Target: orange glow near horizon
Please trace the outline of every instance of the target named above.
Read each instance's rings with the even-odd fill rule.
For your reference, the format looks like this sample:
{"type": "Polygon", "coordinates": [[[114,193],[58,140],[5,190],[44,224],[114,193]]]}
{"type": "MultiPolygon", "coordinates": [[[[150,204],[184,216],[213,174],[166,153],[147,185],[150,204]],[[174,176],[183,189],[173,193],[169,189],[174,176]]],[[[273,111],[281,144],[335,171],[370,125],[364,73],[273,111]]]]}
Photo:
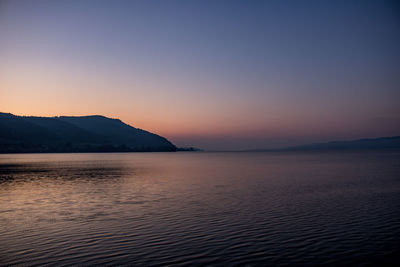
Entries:
{"type": "Polygon", "coordinates": [[[329,14],[315,17],[315,11],[290,7],[292,14],[279,4],[249,5],[244,9],[217,9],[204,3],[204,9],[184,6],[127,3],[90,6],[92,13],[88,13],[84,3],[75,2],[46,4],[42,2],[33,5],[23,1],[5,1],[0,7],[0,112],[34,116],[87,115],[100,115],[119,119],[128,124],[166,137],[178,145],[190,145],[211,148],[265,147],[314,141],[400,135],[400,118],[398,66],[398,21],[389,10],[388,3],[378,4],[373,13],[367,6],[346,4],[345,8],[354,8],[354,13],[336,13],[338,9],[315,8],[329,14]]]}

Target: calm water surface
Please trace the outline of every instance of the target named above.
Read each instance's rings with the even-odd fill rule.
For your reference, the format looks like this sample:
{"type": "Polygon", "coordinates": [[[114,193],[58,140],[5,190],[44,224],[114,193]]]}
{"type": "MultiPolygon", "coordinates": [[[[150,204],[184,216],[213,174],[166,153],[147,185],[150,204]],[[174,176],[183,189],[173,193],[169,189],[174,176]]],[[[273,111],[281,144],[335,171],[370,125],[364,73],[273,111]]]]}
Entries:
{"type": "Polygon", "coordinates": [[[0,155],[0,265],[94,265],[98,264],[119,265],[286,265],[309,265],[324,264],[335,265],[358,264],[384,265],[399,259],[400,251],[400,152],[296,153],[188,153],[51,154],[0,155]]]}

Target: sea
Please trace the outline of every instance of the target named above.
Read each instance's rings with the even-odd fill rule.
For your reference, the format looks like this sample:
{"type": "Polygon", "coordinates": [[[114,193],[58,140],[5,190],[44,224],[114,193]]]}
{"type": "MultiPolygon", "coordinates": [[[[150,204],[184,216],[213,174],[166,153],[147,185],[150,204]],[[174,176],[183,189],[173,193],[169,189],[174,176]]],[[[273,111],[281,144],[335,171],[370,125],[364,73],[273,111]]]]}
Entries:
{"type": "Polygon", "coordinates": [[[388,266],[400,261],[400,151],[371,151],[299,152],[187,152],[163,153],[0,154],[0,266],[228,266],[313,266],[317,265],[338,266],[388,266]]]}

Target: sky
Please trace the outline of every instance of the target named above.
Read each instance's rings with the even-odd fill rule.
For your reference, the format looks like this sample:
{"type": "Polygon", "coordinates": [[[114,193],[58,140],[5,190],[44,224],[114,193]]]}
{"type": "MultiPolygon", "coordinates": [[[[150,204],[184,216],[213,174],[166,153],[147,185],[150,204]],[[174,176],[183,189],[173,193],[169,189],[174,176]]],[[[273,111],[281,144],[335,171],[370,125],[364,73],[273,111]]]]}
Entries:
{"type": "Polygon", "coordinates": [[[120,119],[129,124],[164,136],[179,146],[193,146],[211,150],[273,148],[306,143],[400,135],[400,5],[393,1],[190,1],[104,1],[98,0],[44,1],[0,0],[0,112],[8,112],[18,115],[48,116],[97,114],[120,119]]]}

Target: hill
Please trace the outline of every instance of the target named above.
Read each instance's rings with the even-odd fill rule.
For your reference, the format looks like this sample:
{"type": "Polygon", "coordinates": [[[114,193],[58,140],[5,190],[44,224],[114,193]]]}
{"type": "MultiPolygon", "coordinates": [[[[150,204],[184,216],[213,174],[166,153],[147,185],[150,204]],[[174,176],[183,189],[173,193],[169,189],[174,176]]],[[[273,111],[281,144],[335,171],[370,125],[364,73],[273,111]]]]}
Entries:
{"type": "Polygon", "coordinates": [[[394,136],[392,137],[386,137],[363,139],[354,140],[346,141],[334,141],[323,143],[318,143],[294,146],[278,149],[262,149],[244,150],[247,151],[260,151],[258,152],[267,151],[317,151],[348,150],[395,150],[393,149],[400,150],[400,136],[394,136]]]}
{"type": "Polygon", "coordinates": [[[324,143],[320,143],[289,147],[284,150],[365,150],[388,149],[400,149],[400,136],[395,136],[393,137],[385,137],[369,139],[362,139],[347,141],[335,141],[324,143]]]}
{"type": "Polygon", "coordinates": [[[118,152],[139,151],[143,152],[148,151],[176,151],[176,147],[169,141],[165,138],[141,129],[136,128],[124,123],[118,119],[113,119],[98,115],[90,116],[79,116],[74,117],[70,116],[49,117],[18,116],[8,113],[0,113],[0,153],[15,153],[56,152],[118,152]]]}

